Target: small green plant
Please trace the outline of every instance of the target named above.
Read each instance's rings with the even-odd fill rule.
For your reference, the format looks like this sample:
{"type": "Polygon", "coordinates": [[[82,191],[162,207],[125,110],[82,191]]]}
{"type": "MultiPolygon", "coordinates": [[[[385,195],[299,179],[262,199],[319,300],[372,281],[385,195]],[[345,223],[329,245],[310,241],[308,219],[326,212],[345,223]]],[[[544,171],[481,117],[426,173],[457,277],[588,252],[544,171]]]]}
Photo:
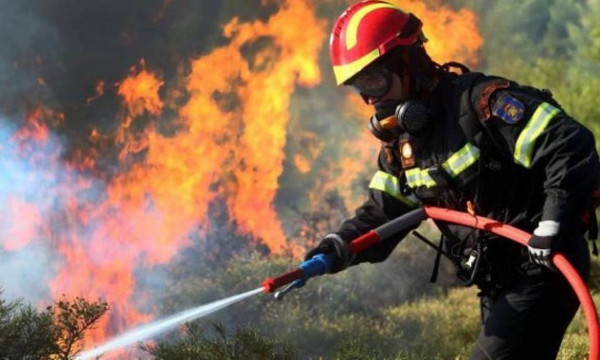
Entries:
{"type": "Polygon", "coordinates": [[[102,300],[90,302],[82,298],[71,300],[65,298],[56,302],[42,311],[37,311],[30,304],[25,304],[20,301],[8,301],[0,298],[0,359],[7,360],[20,360],[24,359],[39,360],[55,359],[64,360],[73,359],[83,346],[82,341],[87,330],[91,329],[96,322],[109,308],[108,304],[102,300]]]}

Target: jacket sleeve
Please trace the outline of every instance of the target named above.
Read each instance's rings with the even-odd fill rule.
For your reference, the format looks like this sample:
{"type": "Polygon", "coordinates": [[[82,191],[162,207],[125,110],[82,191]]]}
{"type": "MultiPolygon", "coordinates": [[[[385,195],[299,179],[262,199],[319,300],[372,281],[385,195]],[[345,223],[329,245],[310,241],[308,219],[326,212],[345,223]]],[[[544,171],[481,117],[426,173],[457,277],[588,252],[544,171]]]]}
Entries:
{"type": "MultiPolygon", "coordinates": [[[[393,175],[393,171],[384,165],[384,155],[382,150],[379,157],[379,169],[373,177],[369,185],[368,198],[361,206],[357,208],[353,217],[344,220],[336,233],[345,241],[349,242],[375,228],[417,207],[418,203],[411,195],[403,194],[402,187],[403,176],[399,178],[393,175]]],[[[380,262],[386,259],[397,245],[412,228],[393,238],[383,240],[360,253],[355,256],[351,265],[363,262],[380,262]]]]}
{"type": "Polygon", "coordinates": [[[554,100],[549,92],[519,86],[512,83],[504,89],[497,90],[490,96],[493,90],[480,92],[473,105],[489,104],[487,111],[483,111],[483,122],[497,146],[513,162],[532,171],[542,181],[545,197],[541,220],[553,220],[560,223],[574,219],[572,215],[579,216],[582,202],[590,199],[597,179],[599,165],[594,136],[588,129],[565,113],[554,100]],[[482,99],[482,96],[489,96],[489,99],[482,99]]]}

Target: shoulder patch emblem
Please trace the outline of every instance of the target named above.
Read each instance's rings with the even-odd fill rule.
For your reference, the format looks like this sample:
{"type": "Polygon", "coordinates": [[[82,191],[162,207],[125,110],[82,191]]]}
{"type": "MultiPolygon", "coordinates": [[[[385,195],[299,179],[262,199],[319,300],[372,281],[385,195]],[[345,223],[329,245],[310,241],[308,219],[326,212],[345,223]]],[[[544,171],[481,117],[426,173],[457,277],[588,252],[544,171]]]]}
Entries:
{"type": "Polygon", "coordinates": [[[520,121],[523,117],[525,108],[523,103],[508,93],[504,93],[495,103],[492,109],[492,114],[497,117],[509,124],[514,124],[520,121]]]}
{"type": "Polygon", "coordinates": [[[499,78],[500,79],[495,79],[477,86],[473,91],[477,94],[478,100],[478,107],[476,107],[478,114],[483,121],[488,121],[491,116],[489,103],[491,95],[498,90],[502,89],[506,89],[510,87],[510,82],[507,80],[499,78]]]}

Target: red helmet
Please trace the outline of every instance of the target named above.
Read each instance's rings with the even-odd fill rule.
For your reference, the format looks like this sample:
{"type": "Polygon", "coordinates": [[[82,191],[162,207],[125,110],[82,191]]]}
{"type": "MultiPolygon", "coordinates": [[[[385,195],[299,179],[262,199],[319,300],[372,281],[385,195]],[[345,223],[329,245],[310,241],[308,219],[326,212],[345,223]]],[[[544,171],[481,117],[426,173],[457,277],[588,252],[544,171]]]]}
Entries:
{"type": "Polygon", "coordinates": [[[413,15],[405,12],[393,5],[383,1],[371,0],[365,0],[350,6],[337,20],[332,31],[330,39],[330,56],[337,84],[342,84],[374,61],[378,59],[395,47],[410,45],[423,40],[421,21],[413,15]]]}

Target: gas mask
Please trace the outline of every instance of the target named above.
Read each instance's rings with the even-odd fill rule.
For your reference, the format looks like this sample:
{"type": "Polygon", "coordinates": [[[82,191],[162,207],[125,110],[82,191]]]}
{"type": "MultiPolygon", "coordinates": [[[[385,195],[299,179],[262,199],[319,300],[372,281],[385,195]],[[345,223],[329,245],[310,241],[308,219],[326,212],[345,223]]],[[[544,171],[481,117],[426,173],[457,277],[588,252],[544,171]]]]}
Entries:
{"type": "Polygon", "coordinates": [[[368,125],[370,132],[381,141],[387,142],[391,142],[397,139],[402,133],[406,133],[416,136],[420,135],[425,128],[429,121],[429,117],[428,110],[422,102],[418,101],[410,101],[402,102],[395,100],[385,100],[375,104],[376,114],[370,118],[368,125]]]}
{"type": "Polygon", "coordinates": [[[345,83],[356,90],[363,98],[367,103],[369,98],[376,99],[375,106],[376,113],[369,121],[368,126],[370,131],[379,139],[385,142],[391,142],[398,138],[399,134],[406,133],[417,136],[426,127],[428,120],[428,111],[424,104],[418,101],[409,101],[403,102],[396,100],[379,100],[389,91],[392,86],[393,80],[393,74],[389,69],[381,65],[373,65],[366,68],[345,83]]]}

